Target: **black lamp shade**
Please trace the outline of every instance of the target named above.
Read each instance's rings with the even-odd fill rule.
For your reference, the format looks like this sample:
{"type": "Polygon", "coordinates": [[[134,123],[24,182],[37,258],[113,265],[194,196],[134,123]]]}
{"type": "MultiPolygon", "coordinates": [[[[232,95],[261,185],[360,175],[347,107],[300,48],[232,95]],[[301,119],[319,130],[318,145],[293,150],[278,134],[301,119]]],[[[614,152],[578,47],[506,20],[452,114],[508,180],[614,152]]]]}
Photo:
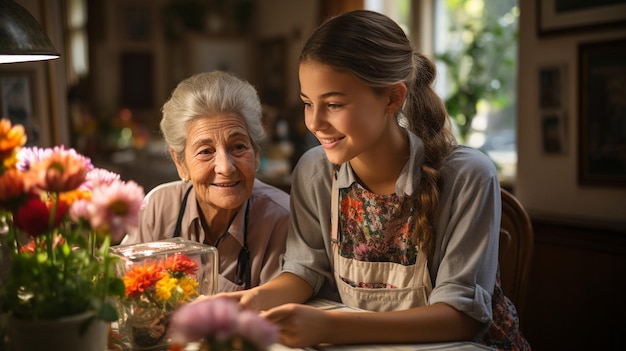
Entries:
{"type": "Polygon", "coordinates": [[[60,56],[36,19],[23,7],[11,0],[0,0],[0,63],[7,63],[55,59],[60,56]]]}

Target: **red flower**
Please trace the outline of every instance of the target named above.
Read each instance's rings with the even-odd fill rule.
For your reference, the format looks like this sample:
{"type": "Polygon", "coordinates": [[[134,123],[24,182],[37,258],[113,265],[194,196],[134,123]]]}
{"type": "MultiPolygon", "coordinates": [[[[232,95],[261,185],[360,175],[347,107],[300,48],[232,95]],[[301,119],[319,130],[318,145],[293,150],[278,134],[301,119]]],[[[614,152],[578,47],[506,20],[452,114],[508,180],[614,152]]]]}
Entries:
{"type": "Polygon", "coordinates": [[[26,245],[21,247],[19,250],[20,253],[28,253],[32,255],[34,254],[35,250],[35,241],[31,241],[26,245]]]}
{"type": "Polygon", "coordinates": [[[180,253],[177,253],[169,257],[163,262],[163,266],[165,269],[174,273],[179,272],[184,273],[190,275],[195,275],[198,268],[198,264],[192,259],[188,256],[180,253]]]}
{"type": "Polygon", "coordinates": [[[58,226],[68,210],[68,206],[63,202],[59,201],[54,220],[53,227],[49,224],[51,213],[51,208],[52,204],[48,204],[41,199],[38,195],[32,194],[26,201],[17,211],[14,220],[16,227],[25,232],[30,236],[34,238],[58,226]]]}

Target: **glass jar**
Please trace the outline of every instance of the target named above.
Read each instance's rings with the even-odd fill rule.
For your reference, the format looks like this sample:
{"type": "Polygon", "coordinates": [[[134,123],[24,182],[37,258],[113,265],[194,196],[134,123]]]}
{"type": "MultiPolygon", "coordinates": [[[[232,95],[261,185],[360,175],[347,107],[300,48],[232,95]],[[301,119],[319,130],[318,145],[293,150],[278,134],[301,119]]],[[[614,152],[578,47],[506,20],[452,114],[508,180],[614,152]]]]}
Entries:
{"type": "Polygon", "coordinates": [[[180,306],[190,302],[203,295],[212,295],[217,292],[218,266],[218,253],[215,247],[180,238],[173,238],[158,241],[113,247],[111,251],[120,258],[118,273],[124,280],[126,294],[119,302],[120,317],[118,327],[120,341],[128,345],[134,350],[153,350],[166,348],[168,341],[167,334],[170,316],[180,306]]]}

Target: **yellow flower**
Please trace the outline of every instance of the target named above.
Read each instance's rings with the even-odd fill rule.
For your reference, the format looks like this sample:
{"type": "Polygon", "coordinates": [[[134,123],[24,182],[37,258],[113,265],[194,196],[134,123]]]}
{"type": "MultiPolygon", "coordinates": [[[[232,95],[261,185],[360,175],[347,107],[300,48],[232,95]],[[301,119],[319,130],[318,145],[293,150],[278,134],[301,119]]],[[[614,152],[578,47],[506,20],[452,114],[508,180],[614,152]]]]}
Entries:
{"type": "Polygon", "coordinates": [[[187,301],[191,299],[195,298],[199,296],[198,289],[198,282],[188,276],[185,276],[180,279],[179,285],[183,292],[183,296],[181,300],[183,301],[187,301]]]}
{"type": "Polygon", "coordinates": [[[92,193],[90,191],[82,189],[78,189],[61,193],[59,195],[59,199],[65,202],[69,205],[71,205],[75,202],[79,200],[85,200],[90,201],[92,197],[92,193]]]}
{"type": "Polygon", "coordinates": [[[17,160],[16,156],[19,148],[26,144],[26,136],[24,127],[21,125],[12,126],[10,120],[3,118],[0,121],[0,158],[2,161],[2,166],[5,168],[13,168],[17,160]]]}
{"type": "Polygon", "coordinates": [[[169,275],[164,275],[156,284],[155,289],[155,293],[157,298],[162,301],[169,301],[172,296],[172,291],[177,288],[178,279],[173,278],[169,275]]]}

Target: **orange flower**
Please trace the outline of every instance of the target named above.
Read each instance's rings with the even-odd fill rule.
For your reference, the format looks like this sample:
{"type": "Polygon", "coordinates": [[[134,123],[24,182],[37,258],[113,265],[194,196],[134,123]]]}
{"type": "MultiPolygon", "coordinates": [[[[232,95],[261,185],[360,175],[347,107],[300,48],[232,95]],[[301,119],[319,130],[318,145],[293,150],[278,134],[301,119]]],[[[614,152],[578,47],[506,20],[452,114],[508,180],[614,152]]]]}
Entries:
{"type": "MultiPolygon", "coordinates": [[[[20,246],[19,252],[22,253],[28,253],[32,255],[35,253],[35,240],[31,240],[28,244],[21,247],[20,246]]],[[[53,247],[57,247],[64,244],[65,243],[65,239],[59,234],[55,234],[54,238],[53,239],[53,247]]],[[[41,242],[40,246],[45,248],[45,243],[41,242]]]]}
{"type": "Polygon", "coordinates": [[[126,275],[123,280],[126,288],[126,294],[130,297],[135,298],[140,296],[145,291],[151,288],[153,288],[157,281],[161,279],[165,273],[157,262],[153,262],[142,265],[134,265],[126,275]]]}
{"type": "Polygon", "coordinates": [[[22,177],[16,169],[9,169],[4,172],[0,177],[0,208],[6,208],[5,205],[10,202],[18,198],[24,194],[24,182],[22,177]]]}
{"type": "Polygon", "coordinates": [[[26,144],[26,136],[24,127],[21,125],[12,126],[10,120],[2,118],[4,119],[0,119],[0,170],[3,168],[13,168],[17,161],[17,153],[18,149],[26,144]]]}
{"type": "Polygon", "coordinates": [[[26,144],[26,136],[24,127],[21,125],[12,126],[10,120],[3,118],[0,121],[0,155],[3,155],[12,151],[26,144]]]}
{"type": "Polygon", "coordinates": [[[60,200],[65,202],[70,206],[75,202],[79,200],[85,200],[90,201],[92,197],[92,193],[91,192],[87,190],[78,189],[76,190],[70,191],[62,193],[59,194],[59,198],[60,200]]]}
{"type": "Polygon", "coordinates": [[[198,264],[192,259],[188,255],[177,253],[172,256],[168,257],[163,263],[163,267],[167,270],[175,273],[179,272],[191,275],[195,275],[198,268],[198,264]]]}

